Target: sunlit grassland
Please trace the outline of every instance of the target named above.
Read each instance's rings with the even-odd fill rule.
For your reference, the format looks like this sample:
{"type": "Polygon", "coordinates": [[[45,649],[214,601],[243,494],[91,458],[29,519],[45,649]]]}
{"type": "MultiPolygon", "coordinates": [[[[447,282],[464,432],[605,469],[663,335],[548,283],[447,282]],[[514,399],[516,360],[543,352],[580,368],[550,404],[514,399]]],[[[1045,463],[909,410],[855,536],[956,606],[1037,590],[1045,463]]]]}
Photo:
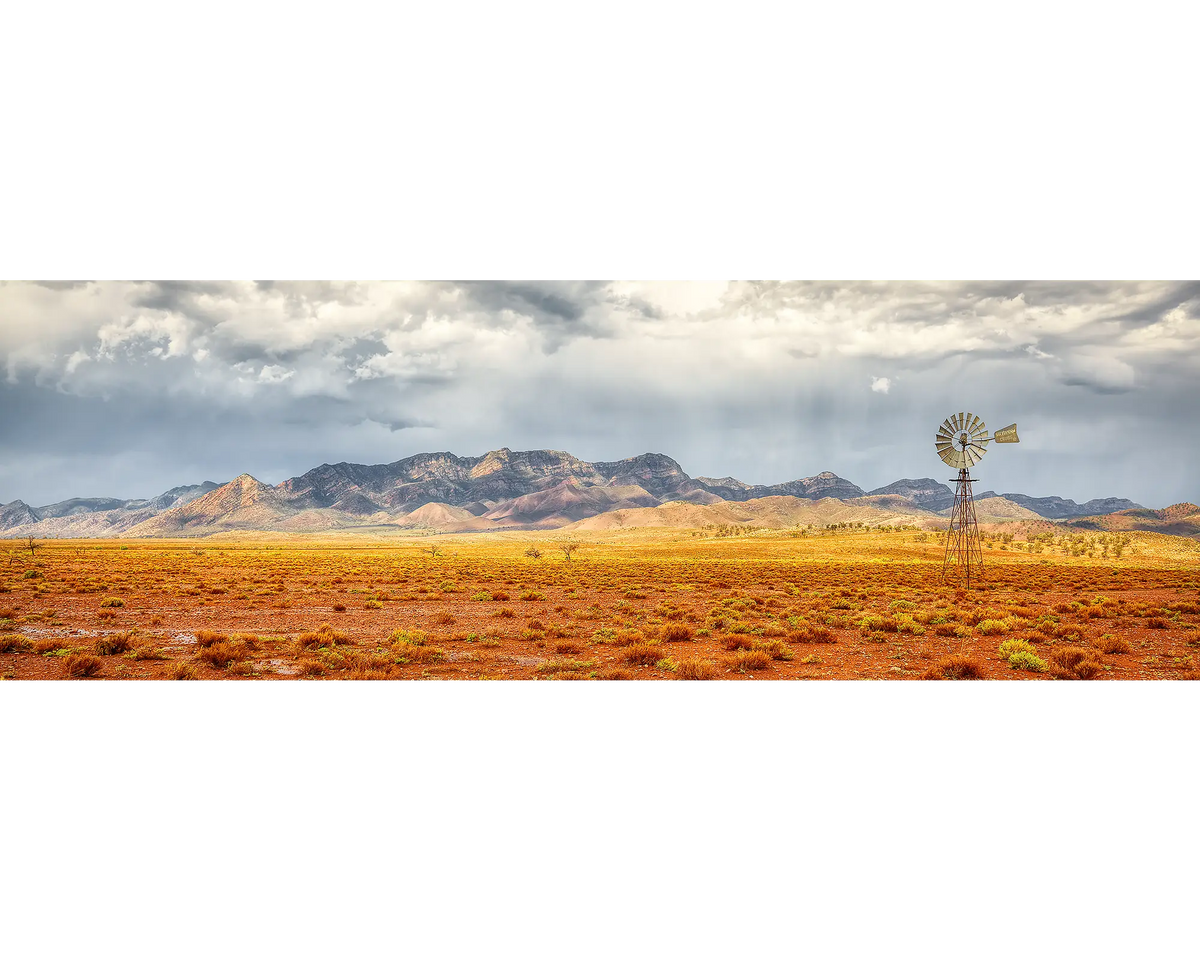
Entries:
{"type": "Polygon", "coordinates": [[[45,541],[34,556],[0,543],[0,675],[10,678],[583,679],[736,679],[923,678],[1085,679],[1192,676],[1200,616],[1200,543],[1151,533],[1123,537],[1036,534],[1025,540],[990,533],[985,542],[985,578],[967,591],[941,581],[944,546],[936,532],[851,527],[828,530],[642,530],[584,534],[554,531],[477,535],[330,534],[322,537],[232,534],[193,540],[45,541]]]}

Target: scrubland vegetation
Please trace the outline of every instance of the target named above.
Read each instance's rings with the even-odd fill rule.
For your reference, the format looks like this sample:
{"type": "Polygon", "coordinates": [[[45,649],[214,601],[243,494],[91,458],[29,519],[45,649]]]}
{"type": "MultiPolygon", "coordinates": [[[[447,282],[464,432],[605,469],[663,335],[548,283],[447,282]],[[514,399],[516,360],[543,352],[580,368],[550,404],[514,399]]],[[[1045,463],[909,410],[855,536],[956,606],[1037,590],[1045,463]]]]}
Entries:
{"type": "Polygon", "coordinates": [[[941,538],[927,531],[841,524],[819,530],[714,529],[653,531],[565,540],[528,534],[394,540],[224,537],[197,541],[47,541],[0,564],[0,675],[7,679],[363,679],[714,680],[810,679],[1067,680],[1195,678],[1200,646],[1200,544],[1159,535],[987,533],[985,580],[968,591],[941,582],[941,538]]]}

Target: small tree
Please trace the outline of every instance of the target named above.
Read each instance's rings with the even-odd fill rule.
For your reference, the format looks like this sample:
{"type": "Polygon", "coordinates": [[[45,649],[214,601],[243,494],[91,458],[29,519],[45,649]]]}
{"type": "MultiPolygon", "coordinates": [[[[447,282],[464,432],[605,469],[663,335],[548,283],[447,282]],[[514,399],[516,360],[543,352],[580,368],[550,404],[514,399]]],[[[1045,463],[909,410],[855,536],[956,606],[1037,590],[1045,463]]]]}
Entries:
{"type": "Polygon", "coordinates": [[[423,548],[422,551],[428,553],[431,557],[435,558],[441,555],[442,551],[439,545],[433,544],[423,548]]]}
{"type": "Polygon", "coordinates": [[[583,545],[573,538],[568,538],[562,540],[556,541],[556,547],[563,552],[564,556],[566,562],[570,562],[574,553],[583,545]]]}
{"type": "Polygon", "coordinates": [[[35,556],[35,552],[41,545],[38,541],[37,542],[32,534],[27,537],[26,544],[31,554],[31,558],[35,556]]]}
{"type": "Polygon", "coordinates": [[[525,550],[524,555],[531,558],[536,559],[542,557],[542,551],[535,545],[531,545],[525,550]]]}

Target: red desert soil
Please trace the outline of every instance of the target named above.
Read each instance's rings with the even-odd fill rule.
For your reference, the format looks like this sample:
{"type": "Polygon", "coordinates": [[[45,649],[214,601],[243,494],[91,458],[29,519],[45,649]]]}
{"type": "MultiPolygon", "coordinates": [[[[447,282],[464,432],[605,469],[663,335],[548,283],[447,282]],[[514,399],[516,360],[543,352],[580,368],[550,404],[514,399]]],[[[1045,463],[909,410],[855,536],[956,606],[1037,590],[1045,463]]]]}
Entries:
{"type": "Polygon", "coordinates": [[[710,531],[597,533],[567,560],[551,534],[395,539],[223,536],[197,541],[46,541],[33,556],[15,544],[0,554],[0,676],[9,679],[672,679],[903,679],[971,675],[986,679],[1191,679],[1200,638],[1200,572],[1195,541],[1150,534],[1129,544],[1122,558],[1081,555],[1072,545],[1033,552],[1030,544],[993,542],[986,552],[986,579],[968,591],[941,583],[941,546],[915,530],[826,532],[763,531],[718,537],[710,531]],[[1017,669],[998,653],[1001,642],[1025,640],[1033,669],[1017,669]]]}

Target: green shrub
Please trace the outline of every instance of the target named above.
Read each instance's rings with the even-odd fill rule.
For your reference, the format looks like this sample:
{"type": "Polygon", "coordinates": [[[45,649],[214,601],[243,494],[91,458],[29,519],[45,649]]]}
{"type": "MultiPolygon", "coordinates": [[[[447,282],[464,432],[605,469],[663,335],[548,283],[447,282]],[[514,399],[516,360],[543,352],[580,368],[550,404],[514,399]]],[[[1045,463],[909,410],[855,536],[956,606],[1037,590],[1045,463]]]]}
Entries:
{"type": "Polygon", "coordinates": [[[1024,670],[1032,672],[1044,672],[1047,668],[1047,663],[1031,651],[1019,650],[1008,656],[1008,664],[1015,670],[1024,670]]]}
{"type": "Polygon", "coordinates": [[[1005,660],[1009,660],[1014,654],[1018,653],[1035,654],[1037,649],[1027,640],[1016,638],[1012,638],[1002,642],[999,646],[998,651],[1000,657],[1005,660]]]}

